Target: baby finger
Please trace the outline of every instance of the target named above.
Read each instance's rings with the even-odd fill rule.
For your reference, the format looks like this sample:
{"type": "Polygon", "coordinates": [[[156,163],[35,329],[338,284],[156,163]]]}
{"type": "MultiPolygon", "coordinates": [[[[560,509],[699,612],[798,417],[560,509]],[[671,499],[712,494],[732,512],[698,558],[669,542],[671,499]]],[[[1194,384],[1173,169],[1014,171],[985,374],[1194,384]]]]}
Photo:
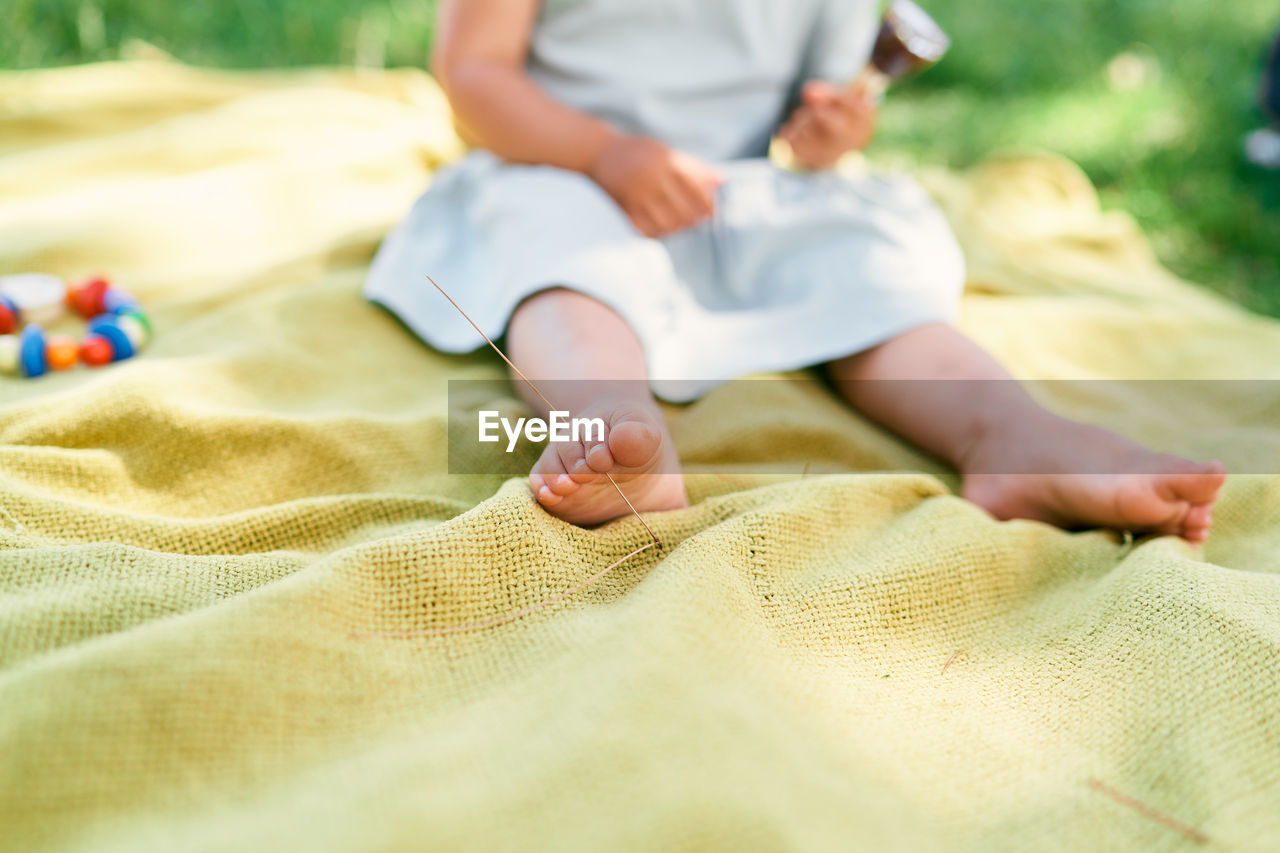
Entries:
{"type": "Polygon", "coordinates": [[[680,228],[679,218],[662,199],[651,201],[644,209],[646,216],[653,226],[653,232],[649,236],[660,237],[680,228]]]}
{"type": "Polygon", "coordinates": [[[680,207],[687,215],[690,225],[711,215],[714,205],[715,185],[687,173],[682,172],[677,175],[673,192],[680,196],[680,207]]]}
{"type": "Polygon", "coordinates": [[[659,236],[658,228],[644,209],[636,209],[628,212],[628,215],[633,225],[642,235],[652,238],[659,236]]]}

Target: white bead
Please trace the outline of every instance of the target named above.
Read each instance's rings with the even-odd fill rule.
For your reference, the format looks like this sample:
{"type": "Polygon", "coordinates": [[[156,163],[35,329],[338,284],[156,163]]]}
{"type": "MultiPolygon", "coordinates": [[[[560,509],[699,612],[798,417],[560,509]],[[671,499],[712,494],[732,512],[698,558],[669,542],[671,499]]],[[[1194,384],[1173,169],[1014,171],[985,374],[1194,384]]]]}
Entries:
{"type": "Polygon", "coordinates": [[[40,273],[26,273],[0,276],[0,293],[12,300],[18,309],[23,323],[38,323],[45,324],[56,320],[65,310],[66,285],[61,279],[54,276],[40,273]]]}
{"type": "Polygon", "coordinates": [[[18,335],[0,335],[0,374],[9,375],[16,375],[18,371],[20,345],[18,335]]]}
{"type": "Polygon", "coordinates": [[[125,316],[119,316],[116,321],[118,325],[125,333],[136,351],[141,349],[146,344],[147,338],[145,327],[137,320],[131,317],[125,316]]]}

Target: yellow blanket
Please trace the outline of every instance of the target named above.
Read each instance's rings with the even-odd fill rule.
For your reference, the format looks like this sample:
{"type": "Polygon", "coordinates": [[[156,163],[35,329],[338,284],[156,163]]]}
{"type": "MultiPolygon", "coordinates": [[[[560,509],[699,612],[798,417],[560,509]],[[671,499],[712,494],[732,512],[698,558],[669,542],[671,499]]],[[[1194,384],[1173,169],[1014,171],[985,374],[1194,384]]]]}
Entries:
{"type": "MultiPolygon", "coordinates": [[[[502,376],[496,357],[434,355],[358,293],[373,248],[457,145],[438,94],[420,72],[220,74],[161,64],[120,64],[0,75],[0,271],[108,272],[144,299],[159,332],[142,359],[110,368],[0,383],[0,847],[15,850],[394,850],[809,849],[1176,850],[1207,839],[1216,850],[1280,848],[1280,489],[1277,477],[1232,477],[1203,554],[1170,537],[1125,545],[1107,532],[1066,533],[1035,522],[997,523],[952,494],[953,476],[868,424],[815,386],[784,382],[726,389],[673,414],[675,438],[690,467],[691,508],[648,518],[664,541],[558,605],[493,629],[409,639],[358,638],[352,632],[443,627],[498,616],[567,590],[647,540],[634,518],[583,531],[546,515],[519,479],[446,474],[446,378],[502,376]]],[[[1069,163],[1042,158],[1000,161],[969,173],[925,176],[961,235],[972,269],[962,325],[1024,377],[1280,378],[1280,323],[1251,316],[1163,272],[1128,217],[1101,213],[1091,187],[1069,163]]],[[[1277,412],[1225,394],[1274,463],[1280,443],[1277,412]]],[[[1155,442],[1188,426],[1154,415],[1138,426],[1155,442]]],[[[1055,403],[1069,414],[1103,403],[1063,393],[1055,403]]]]}

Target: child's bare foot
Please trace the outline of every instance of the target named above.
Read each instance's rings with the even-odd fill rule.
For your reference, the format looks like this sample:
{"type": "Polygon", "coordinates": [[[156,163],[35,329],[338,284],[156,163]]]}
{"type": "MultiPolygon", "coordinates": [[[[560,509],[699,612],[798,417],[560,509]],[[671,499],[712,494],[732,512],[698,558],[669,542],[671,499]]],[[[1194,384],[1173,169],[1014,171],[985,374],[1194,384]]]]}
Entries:
{"type": "Polygon", "coordinates": [[[605,474],[610,474],[638,511],[678,509],[688,505],[678,461],[661,415],[654,407],[627,400],[597,403],[574,413],[574,417],[600,417],[606,424],[604,441],[563,442],[549,443],[530,474],[530,485],[538,502],[551,513],[569,522],[586,525],[600,523],[630,513],[629,509],[605,474]]]}
{"type": "Polygon", "coordinates": [[[1111,432],[1048,415],[1041,424],[1012,426],[1002,435],[992,434],[976,446],[964,463],[963,495],[1000,519],[1023,518],[1040,520],[1068,528],[1097,526],[1180,536],[1195,544],[1207,539],[1212,522],[1212,507],[1225,480],[1225,468],[1219,462],[1197,463],[1166,454],[1157,453],[1111,432]],[[1030,473],[998,473],[1014,470],[1030,473]]]}

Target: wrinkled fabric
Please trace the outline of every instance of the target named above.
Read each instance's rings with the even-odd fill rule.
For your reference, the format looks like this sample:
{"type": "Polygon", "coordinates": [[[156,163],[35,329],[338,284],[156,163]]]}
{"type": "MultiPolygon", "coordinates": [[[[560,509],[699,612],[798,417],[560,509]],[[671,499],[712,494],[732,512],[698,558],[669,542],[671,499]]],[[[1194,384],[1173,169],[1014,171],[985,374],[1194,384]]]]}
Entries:
{"type": "MultiPolygon", "coordinates": [[[[955,475],[860,418],[814,382],[735,383],[671,413],[673,435],[689,471],[690,508],[646,516],[661,542],[560,603],[493,628],[400,639],[367,633],[432,630],[495,618],[558,595],[650,540],[634,517],[586,531],[542,512],[521,479],[446,474],[447,379],[502,377],[497,357],[435,354],[359,293],[377,242],[405,213],[434,168],[460,153],[440,98],[422,73],[215,73],[164,65],[106,65],[0,76],[0,270],[111,274],[151,311],[157,337],[136,361],[29,381],[0,377],[0,847],[22,851],[698,849],[1184,850],[1193,843],[1179,830],[1101,792],[1098,782],[1209,838],[1213,849],[1268,851],[1280,846],[1280,485],[1274,477],[1230,477],[1205,549],[1161,537],[1126,545],[1105,531],[1069,533],[1035,522],[998,523],[955,495],[955,475]]],[[[1021,376],[1040,378],[1277,378],[1280,324],[1244,312],[1164,272],[1127,216],[1103,212],[1082,174],[1061,160],[1025,159],[924,176],[964,247],[970,277],[959,323],[1021,376]]],[[[1277,440],[1274,418],[1255,424],[1261,447],[1277,440]]],[[[1056,407],[1080,415],[1091,401],[1063,396],[1056,407]]]]}

